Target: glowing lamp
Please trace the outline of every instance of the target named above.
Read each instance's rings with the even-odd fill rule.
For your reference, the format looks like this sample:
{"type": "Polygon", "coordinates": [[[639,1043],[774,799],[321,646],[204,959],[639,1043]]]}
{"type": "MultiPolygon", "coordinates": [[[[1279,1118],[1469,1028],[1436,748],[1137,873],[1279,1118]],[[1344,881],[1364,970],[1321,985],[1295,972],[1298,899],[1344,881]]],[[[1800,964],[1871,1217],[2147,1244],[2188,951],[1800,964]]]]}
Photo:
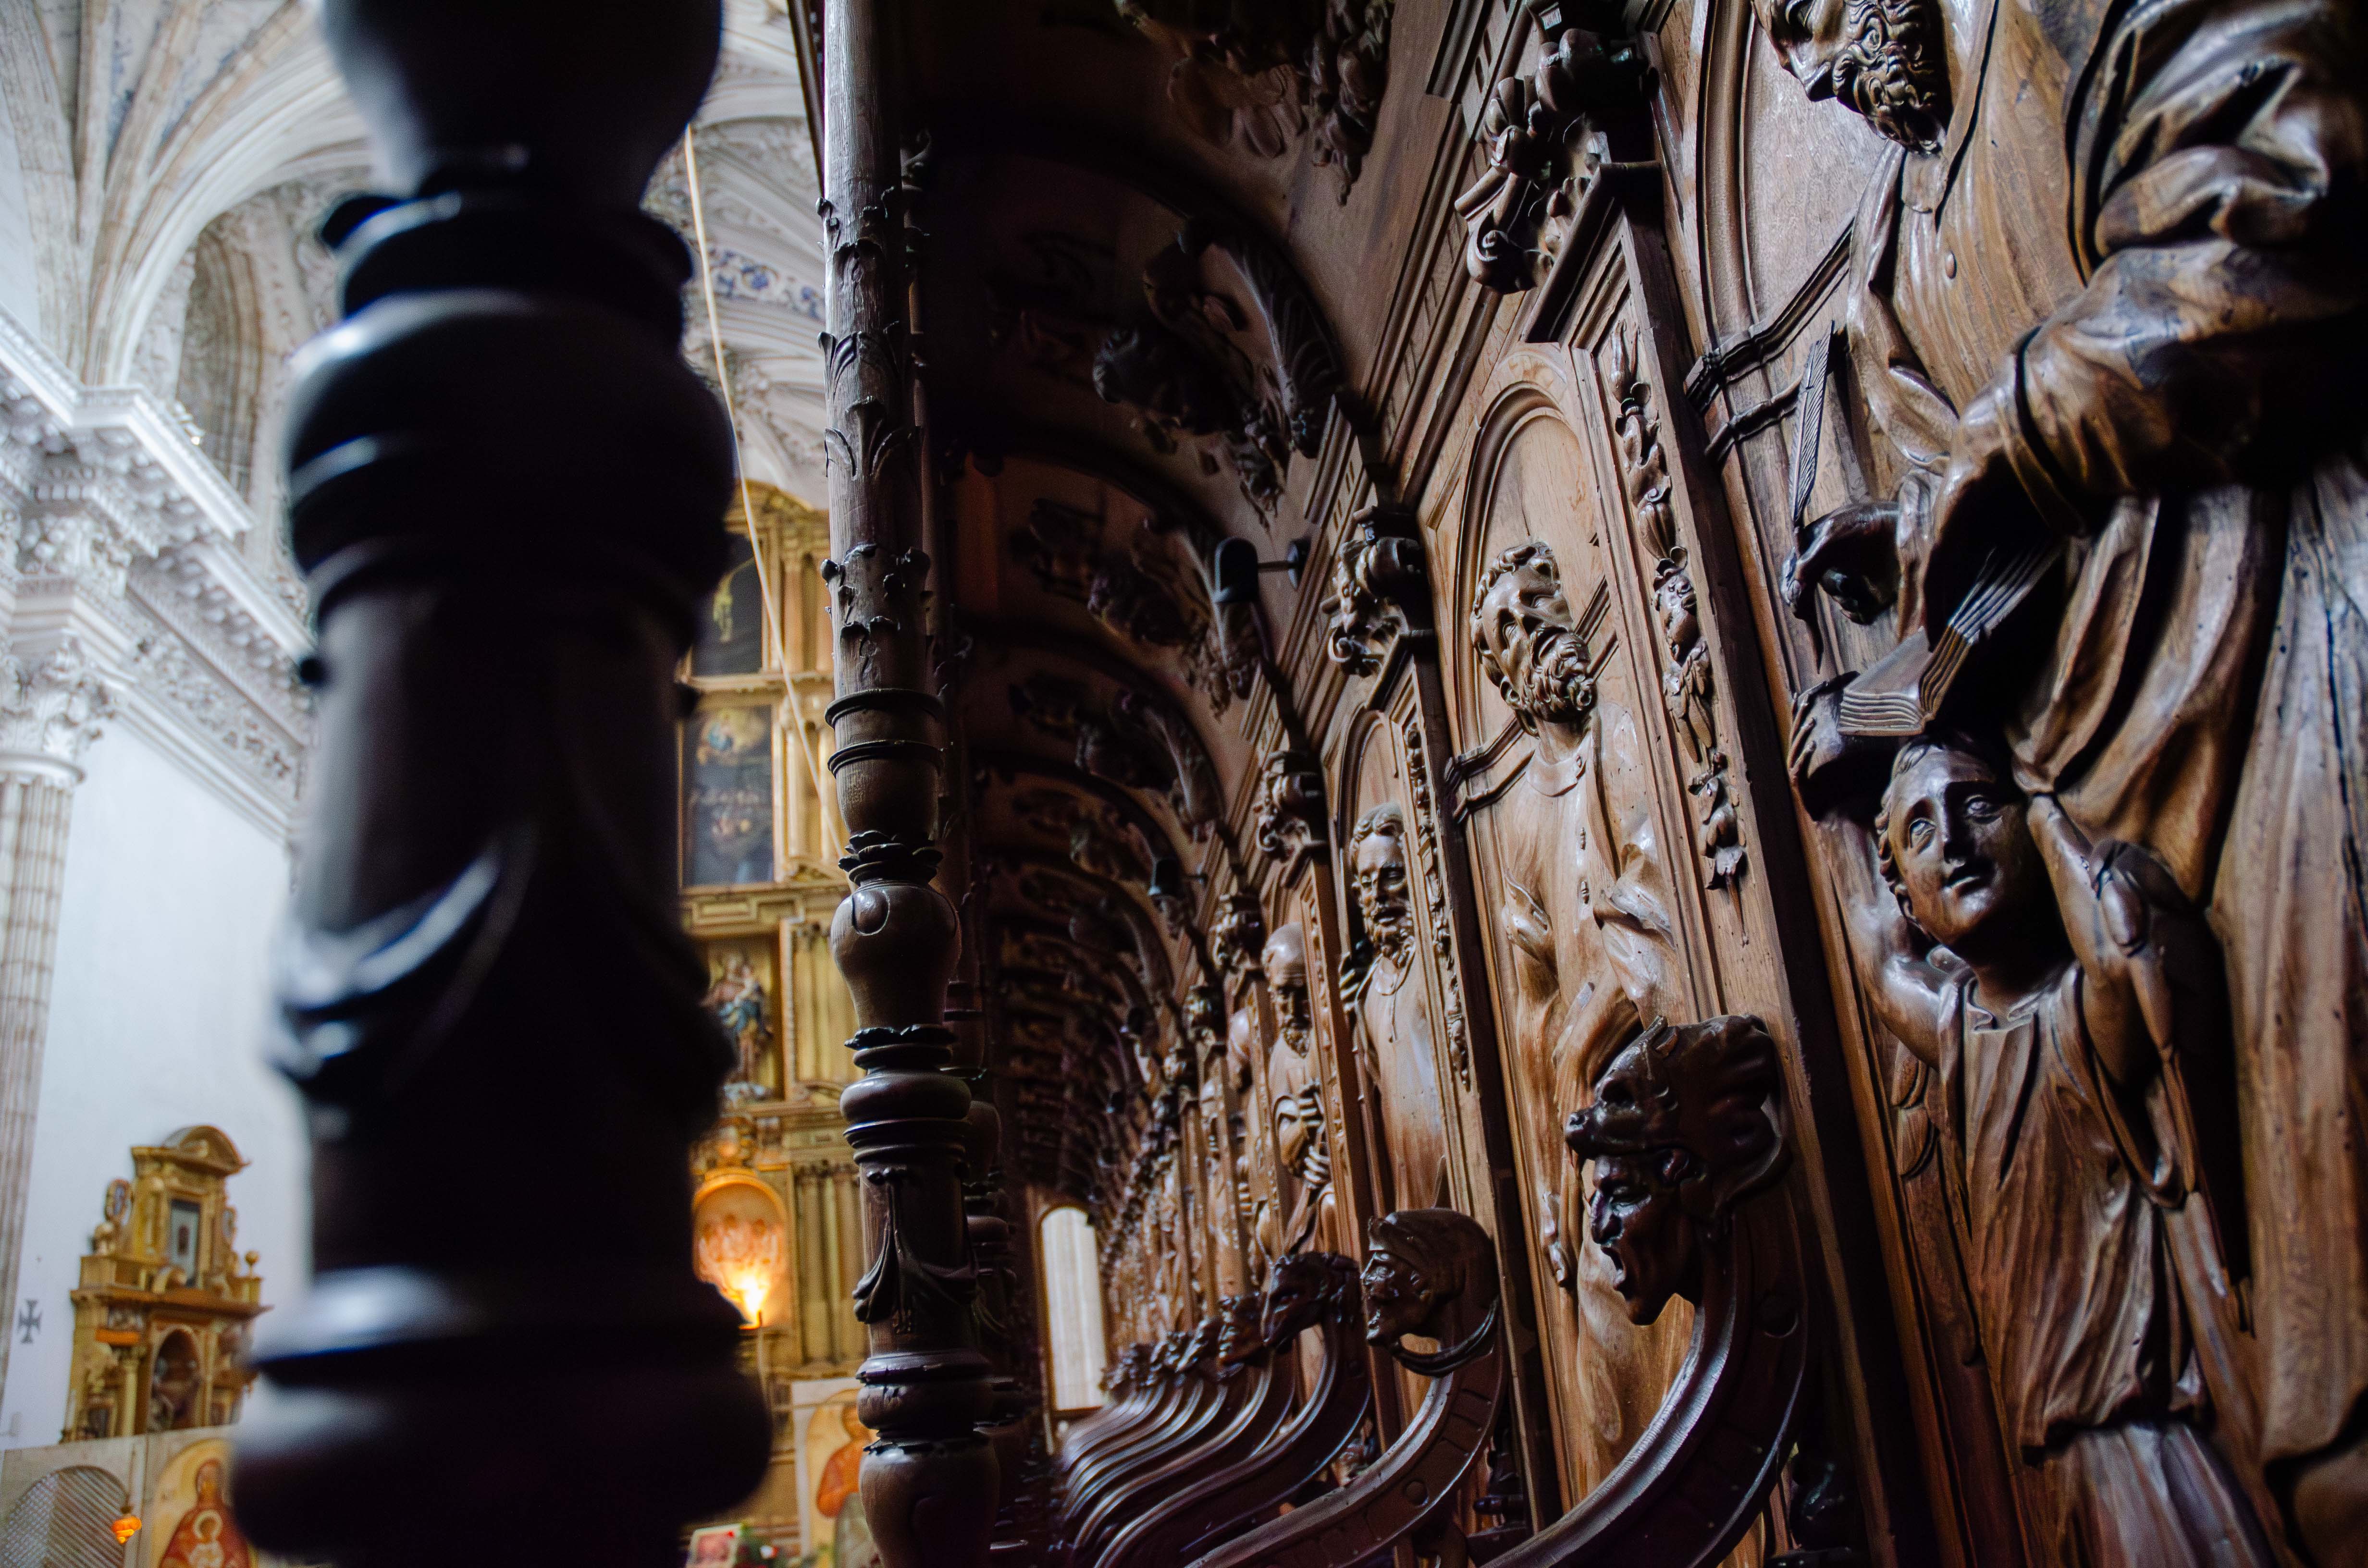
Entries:
{"type": "Polygon", "coordinates": [[[767,1305],[782,1281],[788,1259],[788,1220],[777,1195],[760,1182],[735,1180],[716,1186],[699,1199],[694,1220],[694,1262],[697,1273],[731,1301],[751,1326],[760,1326],[767,1305]]]}

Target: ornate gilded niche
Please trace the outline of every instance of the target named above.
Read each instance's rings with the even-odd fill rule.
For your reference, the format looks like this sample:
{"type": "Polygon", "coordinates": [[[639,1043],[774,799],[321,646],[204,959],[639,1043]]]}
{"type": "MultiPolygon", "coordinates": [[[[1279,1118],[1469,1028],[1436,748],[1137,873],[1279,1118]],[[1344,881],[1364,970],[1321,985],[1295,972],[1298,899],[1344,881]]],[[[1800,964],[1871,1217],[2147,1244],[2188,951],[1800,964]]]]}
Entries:
{"type": "Polygon", "coordinates": [[[235,1421],[250,1375],[243,1362],[249,1325],[263,1311],[257,1254],[236,1251],[236,1210],[226,1201],[225,1182],[247,1165],[227,1136],[215,1128],[200,1126],[179,1131],[160,1146],[132,1148],[133,1177],[110,1181],[72,1301],[74,1312],[73,1359],[63,1440],[96,1439],[226,1425],[235,1421]]]}

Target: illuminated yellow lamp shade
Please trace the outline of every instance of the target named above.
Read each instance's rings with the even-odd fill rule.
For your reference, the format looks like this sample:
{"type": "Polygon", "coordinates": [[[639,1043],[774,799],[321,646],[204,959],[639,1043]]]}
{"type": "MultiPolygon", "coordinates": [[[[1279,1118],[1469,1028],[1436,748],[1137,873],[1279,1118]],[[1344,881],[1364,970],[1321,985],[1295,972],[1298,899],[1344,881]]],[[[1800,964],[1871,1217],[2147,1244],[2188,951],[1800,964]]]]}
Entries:
{"type": "Polygon", "coordinates": [[[778,1196],[759,1180],[743,1177],[715,1184],[700,1194],[694,1210],[694,1260],[697,1273],[732,1301],[750,1325],[762,1325],[768,1304],[780,1294],[787,1275],[789,1241],[786,1213],[778,1196]]]}
{"type": "Polygon", "coordinates": [[[137,1515],[128,1511],[112,1522],[110,1528],[119,1545],[128,1543],[131,1537],[139,1531],[142,1522],[137,1515]]]}

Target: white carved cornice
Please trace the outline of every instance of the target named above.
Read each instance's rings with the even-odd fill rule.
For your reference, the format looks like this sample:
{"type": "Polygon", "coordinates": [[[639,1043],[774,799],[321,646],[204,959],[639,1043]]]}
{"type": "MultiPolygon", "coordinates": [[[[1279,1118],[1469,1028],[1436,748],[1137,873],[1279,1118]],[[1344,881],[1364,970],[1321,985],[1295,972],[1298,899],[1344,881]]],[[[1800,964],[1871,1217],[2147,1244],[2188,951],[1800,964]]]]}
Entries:
{"type": "MultiPolygon", "coordinates": [[[[89,734],[61,756],[66,732],[47,730],[48,713],[0,714],[0,749],[69,777],[97,722],[119,713],[125,723],[257,824],[284,836],[291,821],[312,731],[308,700],[292,677],[292,663],[310,644],[300,582],[253,565],[239,542],[256,525],[252,511],[191,440],[180,415],[143,388],[82,388],[55,357],[0,310],[0,577],[16,579],[20,639],[33,598],[74,607],[61,624],[92,630],[105,646],[64,642],[106,697],[56,709],[56,722],[71,726],[76,710],[89,734]],[[98,657],[111,661],[104,681],[96,668],[98,657]]],[[[52,655],[0,658],[0,696],[21,669],[20,707],[51,703],[52,655]]],[[[33,645],[47,649],[50,632],[38,632],[33,645]]]]}
{"type": "Polygon", "coordinates": [[[45,658],[29,662],[0,654],[0,767],[29,761],[51,764],[77,773],[83,754],[119,713],[116,691],[94,666],[77,642],[69,637],[45,658]]]}
{"type": "Polygon", "coordinates": [[[109,542],[94,558],[146,559],[167,548],[203,538],[232,540],[245,532],[253,520],[245,503],[190,439],[178,415],[144,388],[84,388],[51,353],[6,311],[0,309],[0,499],[28,520],[71,517],[108,534],[109,542]]]}

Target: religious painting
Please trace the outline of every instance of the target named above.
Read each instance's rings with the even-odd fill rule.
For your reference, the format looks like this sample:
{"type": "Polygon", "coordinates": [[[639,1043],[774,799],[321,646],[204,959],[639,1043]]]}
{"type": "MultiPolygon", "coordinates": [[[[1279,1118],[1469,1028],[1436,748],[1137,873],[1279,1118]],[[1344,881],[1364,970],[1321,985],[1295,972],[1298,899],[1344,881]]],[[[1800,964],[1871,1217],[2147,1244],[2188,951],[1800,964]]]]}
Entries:
{"type": "Polygon", "coordinates": [[[230,1444],[212,1438],[191,1445],[171,1460],[149,1509],[151,1522],[145,1533],[155,1553],[149,1568],[256,1568],[257,1559],[235,1519],[229,1497],[230,1444]]]}
{"type": "Polygon", "coordinates": [[[876,1437],[858,1415],[857,1391],[849,1389],[833,1396],[810,1418],[806,1436],[808,1471],[813,1478],[814,1513],[830,1523],[826,1531],[831,1568],[877,1568],[881,1557],[872,1543],[856,1482],[864,1448],[876,1437]]]}
{"type": "Polygon", "coordinates": [[[772,1306],[793,1307],[795,1295],[790,1285],[790,1243],[787,1210],[780,1196],[759,1177],[742,1172],[715,1177],[694,1201],[694,1271],[730,1301],[750,1324],[763,1325],[772,1306]]]}
{"type": "Polygon", "coordinates": [[[777,947],[770,937],[740,937],[711,941],[703,945],[710,983],[702,1003],[734,1051],[733,1064],[723,1091],[725,1102],[731,1106],[780,1097],[782,1092],[780,1012],[781,1003],[777,947]]]}
{"type": "Polygon", "coordinates": [[[185,1282],[194,1282],[198,1274],[199,1239],[201,1222],[201,1207],[196,1202],[176,1199],[170,1202],[168,1261],[181,1271],[185,1282]]]}
{"type": "Polygon", "coordinates": [[[764,630],[763,582],[748,537],[736,533],[727,536],[730,565],[720,584],[702,607],[690,673],[702,679],[758,674],[763,666],[764,630]]]}
{"type": "Polygon", "coordinates": [[[731,1568],[738,1562],[744,1527],[734,1524],[700,1528],[691,1533],[685,1568],[731,1568]]]}
{"type": "Polygon", "coordinates": [[[685,727],[683,779],[685,834],[683,878],[686,886],[744,885],[774,881],[774,838],[772,711],[769,706],[738,705],[701,710],[685,727]]]}

